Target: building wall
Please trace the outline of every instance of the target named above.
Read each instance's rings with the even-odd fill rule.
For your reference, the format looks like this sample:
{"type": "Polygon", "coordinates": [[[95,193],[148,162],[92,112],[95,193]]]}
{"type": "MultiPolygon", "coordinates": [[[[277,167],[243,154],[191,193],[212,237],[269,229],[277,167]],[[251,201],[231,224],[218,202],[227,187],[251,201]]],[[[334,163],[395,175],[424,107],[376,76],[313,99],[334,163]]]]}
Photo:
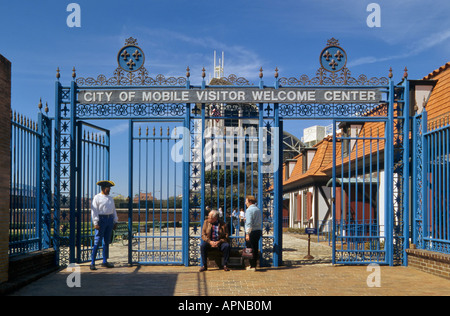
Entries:
{"type": "Polygon", "coordinates": [[[303,228],[308,227],[308,220],[312,219],[311,226],[317,227],[325,218],[328,211],[328,207],[327,202],[329,202],[330,194],[330,188],[324,186],[322,187],[328,199],[326,200],[319,191],[318,187],[312,187],[289,193],[289,227],[294,228],[303,228]]]}
{"type": "MultiPolygon", "coordinates": [[[[289,227],[294,228],[303,228],[308,227],[308,219],[312,218],[314,227],[321,227],[321,233],[327,229],[322,227],[326,220],[332,220],[332,214],[327,215],[329,209],[327,203],[331,203],[331,192],[332,188],[326,186],[322,186],[325,197],[319,192],[319,187],[310,187],[297,191],[289,193],[289,227]]],[[[384,199],[385,190],[384,171],[380,171],[380,180],[377,204],[378,218],[378,222],[380,226],[380,232],[381,236],[385,236],[385,197],[384,199]]],[[[352,209],[356,209],[356,203],[358,203],[358,218],[368,220],[371,203],[367,200],[367,196],[363,199],[361,194],[362,190],[360,188],[359,200],[356,202],[354,195],[352,198],[352,209]],[[365,215],[363,215],[363,208],[365,211],[365,215]]],[[[337,193],[336,202],[336,218],[338,222],[341,220],[342,213],[341,208],[341,199],[339,187],[336,192],[337,193]]],[[[344,191],[344,200],[345,208],[344,212],[348,213],[348,199],[347,192],[344,191]]],[[[374,207],[371,211],[375,211],[374,207]]]]}
{"type": "Polygon", "coordinates": [[[448,65],[443,66],[443,70],[435,75],[430,74],[426,79],[430,79],[437,80],[437,83],[432,92],[428,102],[426,105],[426,109],[428,113],[428,122],[434,121],[435,119],[447,117],[447,123],[450,110],[450,63],[446,64],[448,65]]]}
{"type": "Polygon", "coordinates": [[[9,245],[9,200],[10,171],[10,135],[11,131],[10,127],[11,103],[11,63],[4,57],[0,54],[0,141],[0,283],[5,283],[8,279],[8,265],[9,257],[8,253],[9,245]]]}

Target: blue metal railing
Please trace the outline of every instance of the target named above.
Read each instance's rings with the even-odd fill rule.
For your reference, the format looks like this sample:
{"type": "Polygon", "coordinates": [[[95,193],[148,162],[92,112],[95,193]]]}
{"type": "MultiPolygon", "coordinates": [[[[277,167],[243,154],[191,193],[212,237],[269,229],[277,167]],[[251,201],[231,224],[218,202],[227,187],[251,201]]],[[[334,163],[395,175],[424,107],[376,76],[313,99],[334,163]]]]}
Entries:
{"type": "Polygon", "coordinates": [[[38,143],[41,137],[38,132],[38,127],[36,123],[18,114],[14,113],[11,123],[11,173],[10,196],[10,217],[9,240],[9,254],[12,255],[30,252],[41,249],[40,210],[38,206],[37,191],[39,162],[36,156],[38,153],[38,143]]]}
{"type": "Polygon", "coordinates": [[[450,122],[449,117],[442,117],[432,121],[431,123],[423,122],[425,126],[423,154],[424,152],[423,167],[423,179],[425,183],[422,188],[424,190],[422,208],[422,241],[421,245],[424,249],[444,253],[450,253],[450,181],[450,122]]]}

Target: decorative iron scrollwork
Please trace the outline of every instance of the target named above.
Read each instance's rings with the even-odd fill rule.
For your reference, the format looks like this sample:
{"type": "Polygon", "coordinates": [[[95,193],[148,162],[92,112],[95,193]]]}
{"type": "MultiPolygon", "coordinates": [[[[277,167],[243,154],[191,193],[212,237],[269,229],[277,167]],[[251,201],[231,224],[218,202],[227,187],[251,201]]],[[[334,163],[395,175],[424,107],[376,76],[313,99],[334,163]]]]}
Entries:
{"type": "Polygon", "coordinates": [[[341,71],[335,72],[328,72],[323,68],[319,68],[316,73],[316,76],[311,78],[306,75],[302,75],[298,78],[292,77],[283,77],[279,79],[280,86],[378,86],[384,86],[389,84],[389,79],[386,77],[381,77],[379,78],[375,77],[369,78],[365,75],[361,75],[356,78],[351,76],[351,73],[349,69],[344,67],[341,71]]]}
{"type": "Polygon", "coordinates": [[[78,104],[76,109],[77,113],[77,117],[81,118],[92,117],[118,117],[141,116],[150,116],[163,117],[167,116],[178,117],[184,116],[186,110],[184,104],[136,104],[78,104]]]}
{"type": "Polygon", "coordinates": [[[388,115],[386,106],[381,106],[378,104],[280,104],[280,116],[285,117],[320,117],[324,118],[329,117],[356,117],[367,116],[384,117],[388,115]]]}
{"type": "Polygon", "coordinates": [[[110,79],[103,75],[99,75],[97,78],[89,77],[85,78],[81,77],[76,79],[77,86],[155,86],[162,85],[175,86],[179,86],[186,85],[187,80],[183,77],[170,77],[166,78],[164,75],[160,74],[153,78],[148,75],[148,70],[144,67],[135,72],[127,72],[120,68],[116,69],[113,75],[110,79]]]}

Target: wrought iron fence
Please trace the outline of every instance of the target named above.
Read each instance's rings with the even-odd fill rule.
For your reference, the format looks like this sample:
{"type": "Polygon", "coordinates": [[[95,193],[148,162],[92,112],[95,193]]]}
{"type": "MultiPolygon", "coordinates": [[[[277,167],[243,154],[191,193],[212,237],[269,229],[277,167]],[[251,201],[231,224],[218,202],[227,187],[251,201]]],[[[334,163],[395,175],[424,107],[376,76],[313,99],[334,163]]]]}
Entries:
{"type": "Polygon", "coordinates": [[[424,134],[424,146],[423,150],[425,158],[423,166],[424,178],[426,182],[425,189],[422,218],[423,222],[422,230],[423,236],[423,249],[444,253],[450,253],[450,148],[450,124],[449,117],[434,120],[426,124],[426,131],[424,134]]]}
{"type": "Polygon", "coordinates": [[[39,135],[37,131],[37,124],[24,116],[14,113],[11,124],[11,175],[10,198],[10,221],[9,254],[16,254],[33,251],[40,248],[40,241],[39,218],[37,203],[37,159],[35,159],[37,152],[37,143],[39,140],[39,135]]]}
{"type": "Polygon", "coordinates": [[[49,132],[50,120],[40,112],[36,122],[19,114],[14,113],[11,119],[11,138],[10,142],[11,156],[10,205],[9,248],[9,255],[16,255],[30,252],[50,247],[51,242],[50,231],[50,179],[49,152],[51,140],[49,132]]]}

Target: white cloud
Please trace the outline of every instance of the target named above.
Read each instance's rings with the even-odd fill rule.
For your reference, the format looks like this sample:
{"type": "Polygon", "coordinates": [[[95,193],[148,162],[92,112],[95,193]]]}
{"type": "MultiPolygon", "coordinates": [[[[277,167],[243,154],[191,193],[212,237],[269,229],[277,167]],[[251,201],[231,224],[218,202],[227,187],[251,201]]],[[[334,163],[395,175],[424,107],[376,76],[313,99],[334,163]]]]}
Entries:
{"type": "Polygon", "coordinates": [[[383,62],[391,60],[399,59],[403,59],[414,56],[433,48],[437,46],[445,43],[450,37],[450,30],[444,30],[433,34],[424,36],[424,37],[417,40],[406,46],[408,47],[406,52],[385,57],[366,56],[366,57],[359,58],[347,64],[348,68],[367,64],[371,64],[379,62],[383,62]]]}
{"type": "MultiPolygon", "coordinates": [[[[147,67],[154,75],[154,71],[160,71],[166,76],[184,76],[186,67],[189,66],[191,74],[191,82],[196,84],[195,80],[201,80],[201,76],[202,68],[205,67],[206,73],[206,78],[213,76],[213,54],[216,49],[218,58],[220,57],[223,50],[225,56],[224,61],[225,76],[233,74],[239,77],[244,77],[250,80],[258,77],[260,67],[264,64],[264,61],[257,52],[247,47],[230,43],[224,42],[210,36],[193,36],[165,29],[157,29],[141,28],[138,32],[138,43],[145,43],[149,48],[149,61],[147,67]]],[[[130,30],[127,30],[127,34],[130,34],[130,30]]]]}
{"type": "Polygon", "coordinates": [[[123,122],[118,124],[110,128],[110,134],[113,135],[123,134],[126,130],[127,132],[129,128],[129,122],[125,122],[121,121],[123,122]]]}

